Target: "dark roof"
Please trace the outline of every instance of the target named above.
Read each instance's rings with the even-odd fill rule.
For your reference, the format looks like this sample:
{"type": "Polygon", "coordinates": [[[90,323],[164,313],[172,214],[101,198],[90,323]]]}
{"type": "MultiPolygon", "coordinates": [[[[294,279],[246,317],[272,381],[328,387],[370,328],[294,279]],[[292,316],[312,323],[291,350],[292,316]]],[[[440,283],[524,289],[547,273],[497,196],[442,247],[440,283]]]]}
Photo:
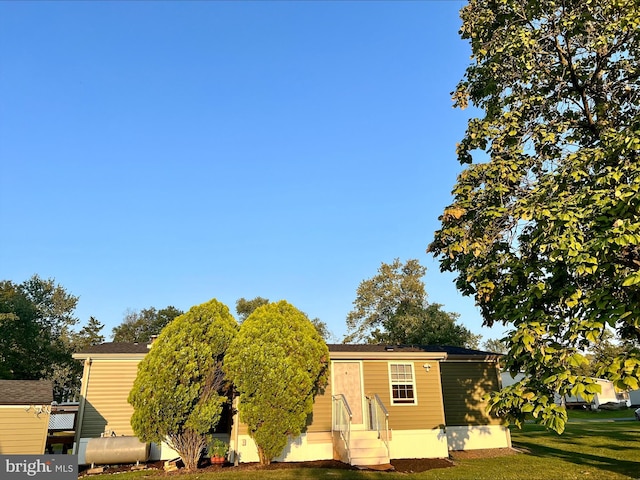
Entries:
{"type": "Polygon", "coordinates": [[[496,355],[488,352],[452,346],[422,345],[395,345],[373,344],[328,344],[329,352],[398,352],[409,353],[413,352],[438,353],[445,353],[449,355],[470,355],[479,356],[496,355]]]}
{"type": "MultiPolygon", "coordinates": [[[[452,346],[420,345],[394,345],[372,344],[328,344],[329,352],[351,352],[355,353],[362,352],[394,352],[409,353],[413,352],[434,353],[445,353],[450,356],[480,356],[485,357],[497,354],[488,352],[452,346]]],[[[146,343],[134,343],[108,342],[86,348],[78,353],[83,354],[143,354],[149,351],[146,343]]]]}
{"type": "Polygon", "coordinates": [[[0,380],[0,405],[36,405],[51,404],[53,400],[53,383],[49,380],[0,380]]]}
{"type": "Polygon", "coordinates": [[[128,354],[147,353],[149,350],[146,343],[136,343],[114,342],[109,342],[91,346],[82,350],[79,354],[128,354]]]}

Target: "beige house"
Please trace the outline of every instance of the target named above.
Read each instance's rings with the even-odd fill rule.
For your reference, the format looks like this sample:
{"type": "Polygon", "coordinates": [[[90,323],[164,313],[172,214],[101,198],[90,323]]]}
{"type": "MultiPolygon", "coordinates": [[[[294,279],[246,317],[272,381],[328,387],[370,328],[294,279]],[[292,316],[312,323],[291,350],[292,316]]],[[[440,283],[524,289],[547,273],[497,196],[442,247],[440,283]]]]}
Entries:
{"type": "Polygon", "coordinates": [[[51,407],[53,399],[53,387],[51,381],[5,380],[0,380],[0,454],[4,455],[13,454],[44,454],[46,444],[51,407]]]}
{"type": "MultiPolygon", "coordinates": [[[[497,355],[455,347],[360,345],[329,344],[331,366],[331,380],[324,392],[316,397],[313,411],[305,431],[300,437],[291,439],[278,461],[302,461],[337,459],[356,465],[386,464],[393,458],[446,458],[450,450],[510,447],[510,431],[498,419],[487,414],[482,395],[500,388],[497,355]]],[[[75,450],[83,464],[87,439],[103,434],[134,435],[129,422],[133,409],[126,401],[136,375],[137,364],[148,351],[148,345],[105,343],[76,354],[75,358],[85,361],[75,450]]],[[[224,436],[229,441],[232,460],[243,462],[258,462],[257,449],[245,426],[234,418],[224,436]]],[[[169,459],[177,455],[165,445],[154,446],[150,456],[154,459],[169,459]]]]}

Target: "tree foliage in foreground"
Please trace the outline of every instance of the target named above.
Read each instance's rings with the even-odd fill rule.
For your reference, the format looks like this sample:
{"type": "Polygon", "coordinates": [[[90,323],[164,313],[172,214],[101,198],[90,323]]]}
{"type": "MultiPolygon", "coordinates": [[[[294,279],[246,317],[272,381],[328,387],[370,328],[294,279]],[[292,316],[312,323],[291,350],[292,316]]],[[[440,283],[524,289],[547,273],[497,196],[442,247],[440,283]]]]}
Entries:
{"type": "Polygon", "coordinates": [[[252,312],[242,324],[239,332],[229,348],[224,365],[225,371],[240,395],[239,408],[240,420],[248,425],[249,432],[257,446],[261,464],[269,464],[272,459],[280,455],[286,446],[289,437],[296,437],[301,434],[312,411],[315,395],[326,386],[328,377],[329,352],[325,343],[305,314],[285,301],[260,306],[252,312]]]}
{"type": "Polygon", "coordinates": [[[458,314],[443,311],[440,304],[428,304],[423,279],[427,269],[414,259],[407,260],[404,264],[396,259],[390,264],[382,263],[375,276],[360,283],[353,309],[347,316],[348,333],[344,343],[360,342],[375,343],[432,345],[476,346],[478,338],[463,326],[457,323],[458,314]]]}
{"type": "Polygon", "coordinates": [[[142,441],[159,443],[164,441],[181,455],[187,470],[195,470],[202,451],[207,444],[207,435],[211,433],[221,418],[223,406],[228,399],[225,393],[225,383],[222,367],[224,354],[237,332],[238,325],[226,306],[215,300],[193,307],[186,313],[176,318],[164,328],[138,367],[138,373],[128,399],[134,410],[131,421],[134,432],[142,441]]]}
{"type": "MultiPolygon", "coordinates": [[[[616,328],[623,339],[640,339],[640,3],[636,0],[471,0],[461,11],[461,36],[471,42],[472,62],[453,96],[458,108],[471,104],[485,111],[481,118],[472,118],[457,150],[459,161],[466,166],[453,189],[454,200],[441,217],[441,226],[428,250],[438,257],[443,271],[457,272],[457,288],[465,295],[474,296],[488,327],[497,322],[511,326],[505,363],[510,372],[524,371],[527,379],[491,397],[492,410],[519,424],[528,417],[562,433],[567,413],[553,403],[554,393],[589,396],[598,390],[589,378],[577,373],[586,361],[583,352],[599,342],[608,327],[616,328]]],[[[620,388],[638,388],[640,357],[635,349],[616,357],[604,372],[620,388]]]]}

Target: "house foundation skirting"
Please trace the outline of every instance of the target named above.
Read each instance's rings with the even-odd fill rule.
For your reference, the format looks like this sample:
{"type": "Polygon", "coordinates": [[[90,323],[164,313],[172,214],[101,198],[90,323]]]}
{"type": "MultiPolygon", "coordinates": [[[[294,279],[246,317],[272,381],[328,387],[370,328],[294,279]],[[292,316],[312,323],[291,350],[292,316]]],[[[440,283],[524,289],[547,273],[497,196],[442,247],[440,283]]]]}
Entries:
{"type": "MultiPolygon", "coordinates": [[[[431,430],[394,430],[389,446],[391,458],[448,458],[447,435],[443,429],[433,429],[431,430]]],[[[334,459],[334,447],[332,441],[331,432],[303,434],[295,439],[290,439],[282,455],[273,460],[280,462],[297,462],[334,459]]],[[[238,442],[239,463],[259,462],[257,448],[252,438],[247,435],[239,435],[238,442]]]]}
{"type": "MultiPolygon", "coordinates": [[[[296,438],[290,439],[282,454],[273,460],[279,462],[299,462],[319,460],[328,460],[333,459],[333,446],[330,432],[325,433],[313,433],[303,434],[296,438]]],[[[237,443],[238,463],[250,463],[259,461],[258,451],[254,440],[248,435],[238,435],[237,443]]],[[[231,450],[236,450],[233,440],[231,446],[231,450]]],[[[233,455],[230,455],[230,461],[234,461],[233,455]]]]}
{"type": "Polygon", "coordinates": [[[393,430],[390,445],[390,458],[394,459],[417,458],[448,458],[447,439],[444,429],[438,428],[427,430],[393,430]]]}
{"type": "Polygon", "coordinates": [[[447,426],[446,431],[447,441],[449,450],[471,450],[478,449],[507,448],[511,448],[511,439],[509,429],[500,425],[481,425],[479,426],[447,426]]]}

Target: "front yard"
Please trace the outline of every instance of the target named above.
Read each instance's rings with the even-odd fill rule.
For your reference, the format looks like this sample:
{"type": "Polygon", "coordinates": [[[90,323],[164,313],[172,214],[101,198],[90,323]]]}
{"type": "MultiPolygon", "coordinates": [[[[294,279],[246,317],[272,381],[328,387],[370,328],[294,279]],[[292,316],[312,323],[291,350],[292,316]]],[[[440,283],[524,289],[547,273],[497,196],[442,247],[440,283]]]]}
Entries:
{"type": "MultiPolygon", "coordinates": [[[[184,474],[179,473],[167,474],[161,471],[143,471],[119,474],[117,480],[152,480],[173,477],[177,480],[300,480],[323,479],[350,480],[397,480],[409,478],[419,480],[556,480],[612,479],[640,479],[640,421],[614,421],[606,418],[599,422],[594,415],[582,423],[575,415],[561,437],[536,425],[526,425],[522,430],[512,429],[513,444],[521,453],[502,456],[454,455],[455,466],[411,474],[396,472],[377,472],[322,468],[273,469],[263,470],[259,468],[238,470],[230,467],[184,474]]],[[[108,475],[86,477],[92,480],[113,480],[108,475]]]]}

